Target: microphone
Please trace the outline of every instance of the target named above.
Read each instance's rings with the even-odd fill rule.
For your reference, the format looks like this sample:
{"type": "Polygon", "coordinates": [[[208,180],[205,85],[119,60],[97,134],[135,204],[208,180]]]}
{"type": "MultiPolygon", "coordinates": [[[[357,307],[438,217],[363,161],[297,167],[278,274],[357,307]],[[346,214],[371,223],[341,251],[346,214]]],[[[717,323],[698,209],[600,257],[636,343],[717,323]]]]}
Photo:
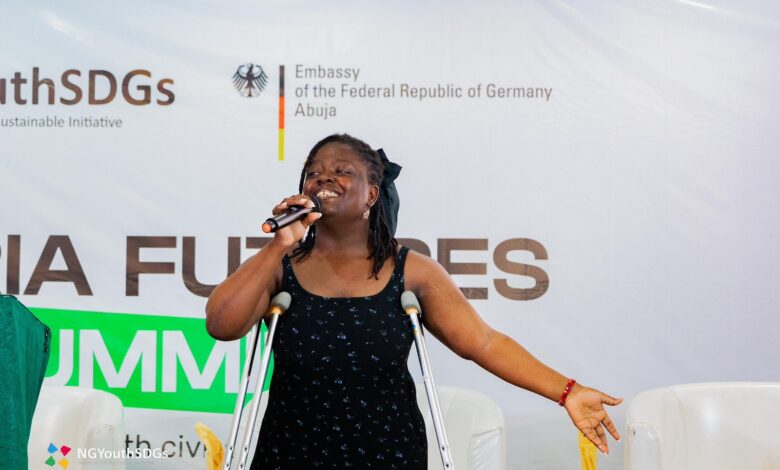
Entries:
{"type": "Polygon", "coordinates": [[[302,206],[290,206],[287,211],[276,215],[269,218],[263,223],[262,228],[263,232],[267,233],[271,233],[292,223],[303,218],[308,214],[312,212],[321,212],[321,201],[316,197],[310,197],[315,206],[311,208],[302,206]]]}

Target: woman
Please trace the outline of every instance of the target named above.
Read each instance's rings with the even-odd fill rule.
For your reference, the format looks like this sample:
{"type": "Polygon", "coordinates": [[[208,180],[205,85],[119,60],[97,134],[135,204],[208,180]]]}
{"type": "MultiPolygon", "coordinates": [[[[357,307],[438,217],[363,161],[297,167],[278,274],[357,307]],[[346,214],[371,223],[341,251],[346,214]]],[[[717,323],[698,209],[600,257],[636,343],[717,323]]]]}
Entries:
{"type": "Polygon", "coordinates": [[[276,232],[274,238],[213,291],[206,307],[208,333],[219,340],[235,340],[245,335],[267,310],[270,298],[282,289],[292,294],[292,305],[279,321],[274,346],[276,364],[253,468],[349,467],[358,468],[427,468],[425,429],[406,361],[414,338],[399,301],[403,290],[413,290],[422,305],[424,326],[459,356],[473,361],[500,378],[562,404],[575,424],[603,453],[608,451],[606,431],[619,440],[618,432],[602,405],[616,405],[623,401],[578,384],[541,363],[514,340],[487,326],[438,262],[398,245],[394,238],[397,202],[392,181],[401,169],[357,138],[345,134],[329,136],[315,145],[304,164],[298,195],[286,198],[272,210],[275,215],[294,205],[311,207],[313,196],[321,200],[321,213],[314,213],[276,232]]]}

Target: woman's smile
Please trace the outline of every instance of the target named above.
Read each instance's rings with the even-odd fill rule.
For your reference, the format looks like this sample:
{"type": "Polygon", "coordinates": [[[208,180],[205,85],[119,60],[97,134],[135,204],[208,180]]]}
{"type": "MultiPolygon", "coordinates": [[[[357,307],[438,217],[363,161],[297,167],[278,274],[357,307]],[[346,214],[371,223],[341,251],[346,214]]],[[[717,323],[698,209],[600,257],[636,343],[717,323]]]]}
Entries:
{"type": "Polygon", "coordinates": [[[320,189],[320,190],[316,192],[315,196],[322,201],[334,198],[339,197],[339,194],[332,190],[324,189],[320,189]]]}

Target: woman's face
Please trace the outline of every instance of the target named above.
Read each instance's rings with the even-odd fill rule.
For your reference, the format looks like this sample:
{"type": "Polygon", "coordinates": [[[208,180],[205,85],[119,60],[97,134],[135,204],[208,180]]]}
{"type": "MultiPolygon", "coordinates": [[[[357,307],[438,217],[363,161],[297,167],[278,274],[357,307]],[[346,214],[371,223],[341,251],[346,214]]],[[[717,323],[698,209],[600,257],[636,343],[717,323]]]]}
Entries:
{"type": "Polygon", "coordinates": [[[307,168],[303,191],[306,195],[319,198],[322,203],[322,210],[323,216],[342,216],[350,218],[359,217],[376,201],[378,193],[378,186],[369,183],[369,172],[366,164],[361,157],[352,151],[347,145],[339,143],[329,143],[320,148],[315,155],[307,168]]]}

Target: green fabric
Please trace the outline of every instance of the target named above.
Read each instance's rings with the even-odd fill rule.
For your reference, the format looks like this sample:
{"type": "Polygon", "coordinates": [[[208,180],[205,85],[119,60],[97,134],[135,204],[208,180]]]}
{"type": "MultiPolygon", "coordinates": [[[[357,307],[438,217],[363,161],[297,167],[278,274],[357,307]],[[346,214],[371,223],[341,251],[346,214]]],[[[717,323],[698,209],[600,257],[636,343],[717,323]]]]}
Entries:
{"type": "Polygon", "coordinates": [[[14,296],[0,295],[0,385],[0,402],[5,410],[0,429],[0,453],[2,460],[0,467],[11,469],[28,469],[27,448],[33,416],[49,357],[50,329],[42,323],[23,305],[14,296]]]}

